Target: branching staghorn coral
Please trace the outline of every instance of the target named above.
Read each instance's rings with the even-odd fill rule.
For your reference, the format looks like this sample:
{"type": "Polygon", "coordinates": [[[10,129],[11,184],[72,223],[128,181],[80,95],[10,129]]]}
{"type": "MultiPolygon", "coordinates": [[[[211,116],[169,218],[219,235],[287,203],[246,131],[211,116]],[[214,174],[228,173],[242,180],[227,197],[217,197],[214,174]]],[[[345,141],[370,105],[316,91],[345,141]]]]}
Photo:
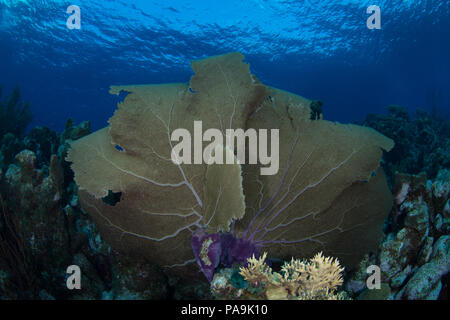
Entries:
{"type": "MultiPolygon", "coordinates": [[[[346,264],[354,264],[368,251],[377,247],[384,217],[392,206],[392,198],[379,165],[382,150],[391,150],[393,142],[372,129],[351,125],[344,125],[323,120],[310,120],[309,101],[299,96],[263,85],[251,73],[241,54],[232,53],[191,62],[195,74],[189,83],[158,85],[112,86],[110,92],[114,94],[125,91],[130,93],[109,121],[110,126],[74,142],[67,158],[72,164],[83,208],[92,215],[104,238],[119,251],[142,256],[185,277],[191,277],[197,264],[210,282],[218,265],[231,266],[234,262],[242,263],[263,249],[281,258],[299,254],[310,256],[323,249],[327,254],[335,253],[346,264]],[[259,175],[263,164],[243,164],[237,161],[233,164],[175,163],[171,162],[171,152],[174,146],[171,137],[175,129],[182,128],[194,134],[194,121],[202,120],[203,132],[215,127],[225,134],[226,129],[279,129],[279,172],[274,175],[259,175]],[[121,194],[120,201],[112,206],[101,200],[111,192],[121,194]]],[[[236,150],[224,145],[223,154],[236,155],[236,150]]],[[[208,144],[202,141],[201,150],[207,150],[208,144]]]]}
{"type": "Polygon", "coordinates": [[[248,259],[248,263],[246,267],[240,267],[240,274],[254,287],[262,288],[264,294],[264,298],[269,299],[283,300],[288,299],[315,300],[334,300],[344,298],[340,295],[335,293],[337,288],[343,283],[342,273],[344,268],[340,266],[339,261],[330,257],[326,257],[320,252],[308,261],[299,259],[295,260],[292,257],[291,261],[283,265],[280,273],[275,272],[265,263],[267,252],[257,259],[253,256],[248,259]]]}

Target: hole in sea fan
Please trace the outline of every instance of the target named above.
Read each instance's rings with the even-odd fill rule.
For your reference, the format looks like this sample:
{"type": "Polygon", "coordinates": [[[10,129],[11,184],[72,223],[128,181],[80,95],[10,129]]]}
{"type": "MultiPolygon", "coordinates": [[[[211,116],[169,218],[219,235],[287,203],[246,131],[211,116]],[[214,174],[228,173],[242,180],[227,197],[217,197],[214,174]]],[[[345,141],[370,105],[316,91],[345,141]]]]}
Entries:
{"type": "Polygon", "coordinates": [[[111,206],[115,206],[120,201],[122,193],[123,192],[116,192],[116,193],[109,190],[108,193],[108,195],[102,198],[102,201],[107,204],[111,206]]]}
{"type": "Polygon", "coordinates": [[[115,145],[115,149],[121,152],[122,152],[126,151],[119,145],[115,145]]]}

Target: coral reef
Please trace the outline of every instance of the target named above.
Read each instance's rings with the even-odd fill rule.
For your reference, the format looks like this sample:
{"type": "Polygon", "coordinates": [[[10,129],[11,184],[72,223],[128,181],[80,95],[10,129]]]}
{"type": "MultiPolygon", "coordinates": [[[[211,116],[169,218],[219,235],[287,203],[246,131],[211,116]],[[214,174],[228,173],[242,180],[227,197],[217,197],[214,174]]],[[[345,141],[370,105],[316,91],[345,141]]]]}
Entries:
{"type": "Polygon", "coordinates": [[[57,153],[59,142],[56,132],[52,131],[45,127],[34,127],[23,139],[10,133],[5,134],[2,139],[0,149],[0,168],[6,170],[8,165],[12,163],[16,154],[23,150],[30,150],[36,155],[35,164],[37,167],[41,167],[46,164],[48,164],[52,155],[57,153]]]}
{"type": "Polygon", "coordinates": [[[323,118],[322,108],[323,102],[319,100],[312,100],[310,104],[311,113],[310,114],[310,119],[313,120],[318,120],[323,118]]]}
{"type": "Polygon", "coordinates": [[[267,253],[263,253],[261,257],[257,258],[253,256],[247,260],[247,265],[239,268],[239,275],[243,276],[243,281],[236,281],[236,274],[234,269],[223,269],[218,272],[211,283],[211,290],[218,299],[258,299],[281,300],[339,300],[347,298],[344,292],[336,293],[337,289],[343,282],[342,276],[344,268],[340,266],[339,260],[328,257],[324,257],[321,252],[308,260],[293,259],[289,262],[285,262],[280,272],[274,272],[266,262],[267,253]]]}
{"type": "Polygon", "coordinates": [[[74,231],[74,226],[70,226],[68,213],[73,211],[65,199],[75,197],[76,195],[69,196],[65,187],[62,165],[63,160],[55,154],[58,146],[56,139],[57,134],[46,128],[39,127],[32,130],[22,140],[11,136],[3,144],[1,150],[4,160],[8,159],[10,163],[4,162],[2,167],[7,169],[0,178],[0,190],[2,198],[2,211],[0,228],[1,240],[0,246],[10,254],[0,256],[0,268],[8,277],[2,281],[3,294],[7,294],[4,298],[39,298],[42,294],[46,297],[55,296],[66,297],[67,293],[63,286],[64,282],[65,270],[70,263],[72,250],[71,245],[72,235],[70,231],[74,231]],[[25,148],[11,159],[11,152],[20,148],[25,148]],[[16,260],[11,260],[8,256],[15,256],[16,260]],[[26,149],[28,146],[35,151],[26,149]],[[49,290],[49,285],[55,290],[49,290]],[[15,265],[10,264],[15,261],[15,265]]]}
{"type": "Polygon", "coordinates": [[[366,118],[363,124],[373,128],[395,141],[395,146],[392,151],[384,156],[384,167],[389,178],[397,171],[403,173],[418,174],[423,171],[429,179],[434,179],[440,169],[450,169],[450,124],[444,117],[436,115],[430,115],[426,112],[420,109],[416,111],[414,118],[411,118],[406,110],[400,106],[392,105],[388,107],[388,115],[369,114],[366,118]]]}
{"type": "MultiPolygon", "coordinates": [[[[110,93],[130,92],[109,121],[109,126],[72,143],[67,158],[72,164],[82,206],[93,218],[105,240],[114,248],[126,254],[144,257],[168,271],[194,280],[199,267],[209,281],[219,266],[240,262],[264,249],[272,256],[283,258],[299,255],[310,256],[321,250],[330,255],[334,253],[345,266],[356,264],[367,251],[376,249],[382,234],[381,226],[392,205],[392,198],[379,163],[383,150],[389,151],[393,146],[393,141],[370,128],[311,119],[310,101],[296,95],[262,85],[250,71],[241,54],[233,53],[191,62],[195,74],[188,83],[149,85],[112,86],[110,93]],[[273,175],[260,175],[265,164],[245,164],[245,160],[224,165],[199,163],[174,163],[171,159],[173,143],[171,137],[175,129],[180,128],[194,135],[195,121],[201,121],[203,130],[216,129],[223,138],[227,129],[279,130],[279,171],[273,175]],[[115,201],[107,203],[102,199],[112,194],[118,195],[115,201]]],[[[207,153],[208,158],[217,156],[215,151],[240,158],[235,145],[212,145],[200,142],[198,147],[207,153]]]]}
{"type": "Polygon", "coordinates": [[[0,139],[7,133],[11,134],[15,136],[22,137],[27,127],[32,119],[31,111],[29,103],[25,102],[21,100],[20,88],[17,86],[14,88],[12,93],[9,97],[2,99],[2,86],[0,86],[0,139]]]}
{"type": "Polygon", "coordinates": [[[427,180],[425,174],[417,175],[402,174],[398,173],[395,176],[395,205],[390,218],[388,231],[376,254],[366,257],[360,264],[359,268],[352,273],[345,285],[346,290],[361,299],[436,299],[440,297],[448,297],[448,277],[446,277],[450,270],[450,221],[449,214],[450,170],[442,169],[434,180],[427,180]],[[366,269],[370,265],[378,265],[381,271],[382,291],[365,289],[366,269]]]}
{"type": "MultiPolygon", "coordinates": [[[[382,162],[392,186],[393,197],[387,188],[384,173],[378,166],[382,151],[392,148],[392,142],[371,130],[351,125],[332,124],[322,119],[320,108],[306,99],[262,85],[248,70],[238,53],[193,62],[195,74],[190,84],[112,87],[113,94],[123,90],[131,92],[111,120],[111,126],[92,134],[89,121],[76,125],[70,118],[61,134],[44,127],[36,127],[24,135],[25,125],[9,127],[0,137],[0,299],[234,299],[448,299],[450,272],[450,185],[448,123],[419,111],[412,120],[402,107],[391,106],[387,116],[370,115],[365,123],[395,140],[394,153],[385,153],[382,162]],[[260,167],[236,164],[203,166],[197,171],[183,165],[179,168],[169,163],[167,134],[174,128],[203,117],[217,119],[210,126],[232,123],[234,128],[245,122],[245,128],[280,128],[280,173],[273,176],[259,176],[260,167]],[[66,267],[77,264],[82,270],[82,290],[68,290],[66,267]],[[381,274],[380,289],[367,289],[368,266],[379,266],[381,274]],[[205,108],[216,103],[208,98],[215,95],[234,108],[229,110],[221,105],[222,114],[205,108]],[[301,256],[314,258],[280,263],[284,259],[301,256]],[[231,73],[240,81],[220,81],[220,76],[231,79],[231,73]],[[327,255],[339,257],[339,262],[317,253],[322,250],[327,255]],[[183,109],[180,117],[171,116],[178,108],[183,109]],[[151,186],[154,181],[165,186],[160,189],[151,186]],[[75,177],[67,158],[74,161],[75,177]],[[179,183],[180,173],[186,174],[184,182],[179,183]],[[135,136],[136,128],[145,128],[135,136]],[[148,158],[158,166],[148,165],[148,158]],[[79,159],[90,159],[88,164],[79,159]]],[[[0,105],[27,109],[16,92],[0,105]]]]}

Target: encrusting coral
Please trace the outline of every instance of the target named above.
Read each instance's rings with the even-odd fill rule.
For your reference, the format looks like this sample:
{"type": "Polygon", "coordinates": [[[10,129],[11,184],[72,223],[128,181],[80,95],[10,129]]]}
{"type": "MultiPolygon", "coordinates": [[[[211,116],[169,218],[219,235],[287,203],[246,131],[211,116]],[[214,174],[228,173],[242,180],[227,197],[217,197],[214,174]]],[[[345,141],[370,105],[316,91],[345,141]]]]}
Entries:
{"type": "Polygon", "coordinates": [[[245,280],[245,285],[240,285],[233,281],[233,272],[229,273],[221,271],[216,275],[211,283],[211,288],[214,295],[220,299],[258,299],[281,300],[329,300],[346,299],[344,292],[337,293],[337,288],[342,285],[344,268],[340,266],[339,261],[330,257],[324,257],[321,251],[312,258],[308,260],[301,260],[292,258],[290,262],[285,262],[281,268],[280,272],[274,272],[266,262],[267,255],[266,251],[263,255],[257,258],[253,255],[252,257],[247,259],[247,265],[239,267],[239,273],[245,280]]]}
{"type": "MultiPolygon", "coordinates": [[[[340,259],[344,265],[357,264],[365,252],[376,249],[381,237],[381,226],[392,205],[392,196],[388,189],[383,171],[379,166],[382,150],[390,151],[393,141],[369,128],[311,119],[310,101],[299,96],[261,84],[250,71],[241,54],[232,53],[191,62],[195,73],[189,83],[148,85],[112,86],[110,93],[130,92],[109,122],[109,126],[72,143],[67,159],[72,164],[82,206],[93,218],[105,240],[118,250],[128,254],[143,257],[184,277],[192,278],[199,266],[208,280],[212,278],[218,266],[229,266],[243,261],[265,249],[270,255],[282,258],[299,255],[310,256],[321,250],[340,259]],[[220,130],[224,137],[226,129],[279,130],[279,172],[273,175],[259,175],[265,165],[236,163],[223,165],[191,164],[176,164],[171,161],[172,142],[171,135],[178,127],[194,133],[194,121],[202,120],[203,131],[213,128],[220,130]],[[110,193],[121,196],[111,205],[102,200],[110,193]]],[[[209,145],[203,141],[202,150],[209,145]]]]}
{"type": "Polygon", "coordinates": [[[396,173],[394,186],[395,204],[386,229],[388,231],[375,255],[368,256],[362,261],[359,268],[353,272],[349,273],[345,286],[347,291],[359,299],[436,299],[441,298],[446,299],[449,280],[447,275],[450,271],[450,208],[449,204],[450,186],[450,169],[441,169],[434,180],[427,180],[425,174],[413,175],[402,173],[396,173]],[[365,269],[370,265],[380,266],[382,290],[368,290],[365,286],[365,281],[368,276],[365,269]]]}

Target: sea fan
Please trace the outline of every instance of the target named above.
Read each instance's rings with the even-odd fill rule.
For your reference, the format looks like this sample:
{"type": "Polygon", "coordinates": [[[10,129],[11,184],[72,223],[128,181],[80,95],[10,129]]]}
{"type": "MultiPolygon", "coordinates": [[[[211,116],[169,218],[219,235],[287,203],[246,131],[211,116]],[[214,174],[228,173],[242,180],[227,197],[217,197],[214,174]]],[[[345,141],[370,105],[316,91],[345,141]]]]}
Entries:
{"type": "MultiPolygon", "coordinates": [[[[369,128],[310,119],[310,101],[299,96],[263,85],[251,73],[241,54],[232,53],[191,62],[195,74],[189,83],[157,85],[112,86],[111,93],[118,94],[122,91],[130,92],[109,122],[110,126],[74,142],[66,160],[72,162],[82,207],[92,215],[106,240],[119,251],[142,256],[187,278],[197,273],[186,268],[198,265],[209,281],[220,264],[228,266],[235,262],[241,263],[263,249],[281,258],[301,254],[306,258],[321,250],[338,256],[345,263],[350,265],[358,262],[364,253],[377,247],[384,219],[393,204],[379,161],[383,150],[390,150],[394,144],[391,140],[369,128]],[[202,121],[203,130],[218,129],[223,133],[228,129],[279,129],[279,172],[273,175],[260,175],[265,163],[245,164],[238,161],[232,164],[174,163],[170,158],[174,146],[171,136],[175,129],[182,128],[193,134],[195,121],[202,121]],[[112,193],[118,195],[119,201],[113,205],[101,200],[112,193]]],[[[225,154],[235,156],[238,150],[223,146],[225,154]]],[[[197,146],[193,145],[205,151],[206,142],[200,142],[197,146]]]]}

